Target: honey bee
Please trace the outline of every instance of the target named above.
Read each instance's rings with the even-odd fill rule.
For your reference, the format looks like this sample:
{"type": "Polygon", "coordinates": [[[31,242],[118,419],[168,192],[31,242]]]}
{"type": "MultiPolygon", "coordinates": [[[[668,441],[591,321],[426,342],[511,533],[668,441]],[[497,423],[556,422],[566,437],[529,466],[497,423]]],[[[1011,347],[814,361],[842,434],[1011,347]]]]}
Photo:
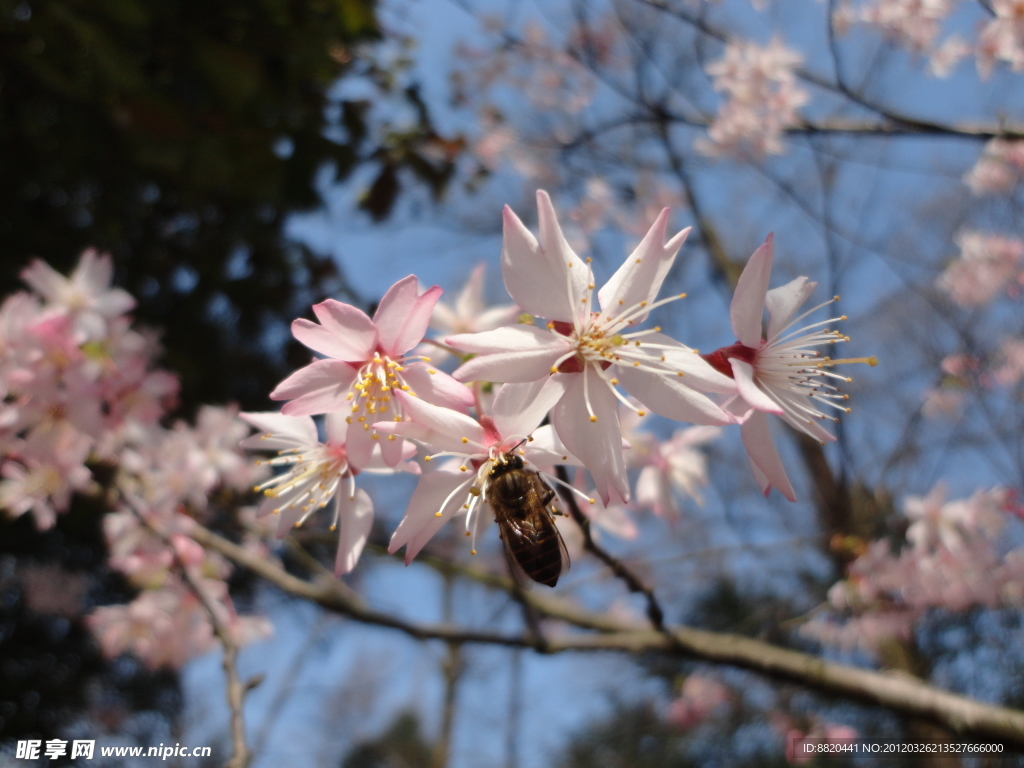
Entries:
{"type": "Polygon", "coordinates": [[[569,569],[569,555],[548,506],[556,495],[536,470],[525,468],[523,458],[510,451],[501,455],[488,474],[487,498],[493,510],[509,565],[514,577],[521,586],[528,588],[531,580],[551,587],[555,586],[562,571],[569,569]]]}

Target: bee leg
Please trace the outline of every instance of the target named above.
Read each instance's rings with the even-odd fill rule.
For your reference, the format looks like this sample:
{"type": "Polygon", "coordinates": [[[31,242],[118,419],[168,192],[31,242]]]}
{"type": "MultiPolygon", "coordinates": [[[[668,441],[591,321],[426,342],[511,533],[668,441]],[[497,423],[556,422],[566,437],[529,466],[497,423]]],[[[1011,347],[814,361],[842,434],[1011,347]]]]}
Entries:
{"type": "Polygon", "coordinates": [[[555,491],[549,488],[546,488],[546,492],[541,500],[542,506],[547,506],[552,500],[556,495],[555,491]]]}

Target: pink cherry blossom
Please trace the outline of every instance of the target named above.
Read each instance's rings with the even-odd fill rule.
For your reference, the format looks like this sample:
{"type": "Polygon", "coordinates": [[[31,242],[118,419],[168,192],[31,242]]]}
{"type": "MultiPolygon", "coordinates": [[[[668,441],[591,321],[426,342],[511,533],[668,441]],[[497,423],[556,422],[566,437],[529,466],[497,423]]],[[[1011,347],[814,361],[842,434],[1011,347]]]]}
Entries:
{"type": "Polygon", "coordinates": [[[723,58],[708,65],[706,71],[713,80],[715,90],[724,93],[724,98],[718,113],[709,127],[707,140],[699,140],[696,147],[707,154],[748,153],[757,157],[767,154],[781,154],[784,150],[781,138],[784,131],[802,123],[797,110],[809,101],[808,91],[798,86],[794,72],[803,57],[774,38],[767,47],[745,42],[730,42],[726,44],[723,58]]]}
{"type": "Polygon", "coordinates": [[[668,441],[656,441],[652,435],[646,434],[646,440],[638,435],[631,440],[632,447],[629,453],[630,465],[642,467],[635,486],[637,506],[650,508],[655,514],[673,521],[679,518],[680,512],[677,495],[693,499],[700,506],[703,502],[701,487],[708,483],[706,457],[698,447],[719,437],[721,429],[717,427],[699,426],[675,431],[668,441]]]}
{"type": "Polygon", "coordinates": [[[71,316],[80,341],[101,339],[106,333],[107,322],[133,309],[135,305],[135,299],[124,290],[110,287],[113,271],[112,260],[108,254],[100,254],[91,248],[82,253],[79,263],[69,278],[62,275],[44,262],[36,259],[21,274],[22,279],[46,299],[52,309],[71,316]]]}
{"type": "MultiPolygon", "coordinates": [[[[562,395],[559,388],[542,380],[528,384],[506,385],[500,388],[494,399],[491,415],[477,419],[400,393],[395,396],[404,400],[409,421],[377,423],[377,430],[407,437],[435,451],[424,459],[449,458],[447,465],[422,477],[410,501],[405,515],[392,536],[388,552],[396,552],[404,546],[407,565],[448,519],[463,514],[473,553],[478,534],[494,518],[488,500],[489,474],[494,464],[513,449],[531,470],[555,464],[579,464],[578,460],[565,450],[550,426],[538,427],[550,407],[562,395]]],[[[594,501],[552,475],[541,472],[549,486],[561,485],[584,498],[585,505],[594,501]]]]}
{"type": "Polygon", "coordinates": [[[90,439],[66,425],[44,431],[38,431],[20,444],[20,449],[13,457],[9,455],[0,468],[0,508],[15,518],[31,510],[40,529],[50,528],[55,522],[57,513],[67,510],[73,492],[84,490],[90,483],[92,475],[84,465],[90,446],[90,439]]]}
{"type": "Polygon", "coordinates": [[[1024,70],[1024,0],[992,0],[990,7],[994,16],[979,33],[977,59],[978,70],[983,78],[988,78],[997,62],[1005,62],[1015,73],[1024,70]]]}
{"type": "MultiPolygon", "coordinates": [[[[285,415],[296,416],[345,411],[348,427],[345,443],[349,458],[357,467],[368,464],[381,435],[370,427],[374,422],[386,418],[402,419],[401,407],[391,399],[394,391],[413,392],[431,402],[464,410],[473,402],[471,392],[445,373],[435,370],[419,357],[407,355],[423,338],[433,311],[442,291],[436,285],[420,295],[414,275],[396,282],[383,297],[372,320],[358,308],[329,299],[312,307],[320,323],[299,319],[292,323],[293,334],[303,344],[327,357],[302,368],[280,383],[270,396],[274,400],[290,400],[281,409],[285,415]]],[[[403,459],[402,439],[380,442],[381,454],[388,465],[395,466],[403,459]]]]}
{"type": "Polygon", "coordinates": [[[683,683],[679,696],[671,703],[666,720],[677,727],[686,730],[694,728],[716,713],[721,714],[731,703],[733,698],[728,688],[712,678],[695,673],[687,676],[683,683]]]}
{"type": "MultiPolygon", "coordinates": [[[[315,422],[308,416],[295,417],[273,412],[241,414],[241,418],[262,432],[242,440],[242,447],[258,450],[275,450],[278,456],[265,462],[269,467],[288,467],[286,472],[274,476],[254,488],[267,496],[257,514],[261,517],[272,513],[279,516],[277,534],[280,539],[293,527],[298,527],[317,510],[334,502],[331,530],[340,529],[334,572],[338,575],[350,572],[355,566],[368,538],[373,522],[373,505],[369,495],[355,485],[355,477],[361,471],[394,471],[383,463],[380,449],[376,450],[365,464],[358,468],[349,462],[345,440],[349,430],[344,415],[335,413],[326,416],[326,442],[319,442],[315,422]]],[[[415,450],[411,445],[402,450],[398,469],[418,473],[418,466],[402,462],[414,454],[415,450]]]]}
{"type": "MultiPolygon", "coordinates": [[[[489,308],[484,302],[483,295],[485,264],[480,262],[472,271],[466,283],[451,305],[440,300],[434,308],[431,319],[431,326],[444,335],[482,332],[514,323],[521,311],[513,303],[489,308]]],[[[447,358],[449,353],[443,348],[431,353],[432,362],[439,362],[447,358]]]]}
{"type": "Polygon", "coordinates": [[[965,307],[979,306],[992,301],[1003,293],[1018,295],[1024,282],[1024,240],[962,229],[954,239],[960,249],[960,257],[950,263],[937,280],[938,287],[948,293],[954,302],[965,307]]]}
{"type": "Polygon", "coordinates": [[[1000,385],[1006,387],[1016,387],[1024,378],[1024,341],[1014,338],[1006,338],[1001,342],[999,352],[1000,361],[998,366],[993,372],[993,379],[1000,385]]]}
{"type": "Polygon", "coordinates": [[[689,348],[660,333],[660,328],[625,332],[647,318],[652,309],[683,297],[655,298],[689,230],[684,230],[665,242],[669,213],[664,209],[636,249],[598,293],[600,311],[593,307],[594,278],[589,266],[573,252],[564,238],[548,194],[537,192],[540,226],[539,242],[507,206],[504,211],[503,276],[507,291],[525,312],[548,319],[546,326],[518,325],[475,334],[455,335],[446,340],[451,347],[477,355],[454,372],[457,379],[519,383],[547,381],[561,393],[551,412],[551,420],[560,439],[591,470],[604,503],[628,501],[629,491],[622,451],[617,402],[629,403],[616,387],[621,383],[644,407],[669,418],[703,424],[731,424],[731,417],[699,391],[734,392],[733,382],[712,369],[689,348]]]}
{"type": "Polygon", "coordinates": [[[803,633],[827,643],[875,653],[888,638],[909,638],[917,621],[928,610],[938,608],[956,612],[976,607],[1019,607],[1024,601],[1024,547],[1007,550],[1007,541],[1015,538],[1003,529],[1014,519],[1014,497],[1007,489],[979,490],[969,498],[946,501],[944,489],[940,484],[924,497],[907,497],[902,508],[911,523],[906,533],[907,545],[895,552],[887,539],[874,542],[848,567],[847,578],[829,590],[829,603],[845,620],[836,617],[812,621],[802,628],[803,633]]]}
{"type": "Polygon", "coordinates": [[[833,301],[826,302],[800,315],[794,316],[817,285],[802,276],[781,287],[768,290],[773,257],[773,239],[770,234],[764,244],[754,252],[739,279],[730,308],[731,323],[738,340],[732,345],[720,349],[704,357],[718,370],[735,378],[738,394],[726,404],[742,420],[741,433],[755,478],[766,496],[774,485],[789,501],[795,501],[795,494],[772,440],[765,413],[777,414],[793,428],[824,443],[836,439],[816,422],[830,417],[818,410],[821,406],[844,412],[850,411],[839,403],[847,399],[830,381],[850,381],[827,369],[843,363],[862,362],[875,366],[875,358],[836,360],[821,357],[815,348],[847,340],[842,333],[821,327],[840,318],[817,322],[796,330],[789,330],[807,315],[833,301]],[[762,337],[762,318],[766,306],[769,314],[766,337],[762,337]]]}
{"type": "Polygon", "coordinates": [[[1024,141],[993,138],[985,146],[981,156],[972,168],[964,177],[964,181],[974,195],[997,194],[1007,194],[1013,191],[1024,176],[1024,141]]]}

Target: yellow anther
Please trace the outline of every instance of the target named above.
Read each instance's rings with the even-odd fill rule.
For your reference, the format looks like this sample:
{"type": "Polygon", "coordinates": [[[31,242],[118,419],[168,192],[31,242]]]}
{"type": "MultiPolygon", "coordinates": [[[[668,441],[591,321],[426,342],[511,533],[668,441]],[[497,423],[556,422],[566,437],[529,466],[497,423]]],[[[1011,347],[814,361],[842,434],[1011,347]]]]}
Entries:
{"type": "Polygon", "coordinates": [[[433,457],[429,455],[425,456],[424,457],[424,461],[428,461],[427,462],[431,461],[433,457]]]}
{"type": "Polygon", "coordinates": [[[558,373],[558,368],[555,366],[551,366],[549,370],[551,374],[555,374],[558,373]]]}
{"type": "Polygon", "coordinates": [[[638,416],[643,417],[647,415],[645,410],[640,410],[637,412],[638,416]]]}
{"type": "Polygon", "coordinates": [[[838,295],[834,295],[833,300],[834,302],[838,302],[840,299],[840,295],[836,294],[838,295]]]}
{"type": "Polygon", "coordinates": [[[642,364],[638,361],[634,361],[633,364],[634,367],[638,367],[642,364]]]}
{"type": "Polygon", "coordinates": [[[435,511],[435,517],[439,517],[438,518],[442,517],[442,513],[441,511],[437,511],[436,513],[435,511]]]}
{"type": "Polygon", "coordinates": [[[428,373],[432,375],[436,374],[438,372],[434,369],[428,369],[428,373]]]}
{"type": "Polygon", "coordinates": [[[477,554],[477,550],[473,549],[470,552],[470,554],[475,556],[477,554]]]}
{"type": "Polygon", "coordinates": [[[412,388],[408,385],[404,384],[402,385],[401,385],[400,389],[407,392],[412,388]]]}
{"type": "Polygon", "coordinates": [[[278,508],[276,508],[272,510],[272,513],[275,515],[279,515],[280,513],[280,509],[278,508]]]}
{"type": "Polygon", "coordinates": [[[676,374],[679,378],[680,377],[684,376],[684,373],[681,371],[677,371],[676,374]]]}
{"type": "Polygon", "coordinates": [[[470,531],[465,531],[465,536],[468,537],[472,535],[470,531]]]}
{"type": "Polygon", "coordinates": [[[597,501],[593,498],[588,498],[589,503],[591,504],[595,504],[596,502],[597,501]]]}
{"type": "Polygon", "coordinates": [[[469,442],[468,438],[466,437],[462,437],[461,440],[462,443],[465,444],[469,442]]]}
{"type": "Polygon", "coordinates": [[[637,258],[635,261],[636,264],[642,263],[642,259],[641,258],[637,258]]]}
{"type": "Polygon", "coordinates": [[[639,303],[640,308],[641,307],[646,307],[648,304],[649,303],[645,300],[644,300],[639,303]]]}
{"type": "Polygon", "coordinates": [[[616,378],[613,378],[609,380],[612,385],[617,385],[619,384],[619,380],[616,378]]]}
{"type": "Polygon", "coordinates": [[[591,415],[590,418],[590,420],[592,423],[597,422],[597,416],[595,415],[591,415]]]}
{"type": "Polygon", "coordinates": [[[588,285],[588,289],[591,290],[592,290],[595,288],[595,284],[593,283],[589,283],[588,285]]]}
{"type": "MultiPolygon", "coordinates": [[[[332,523],[329,527],[329,530],[333,532],[333,531],[337,530],[337,525],[332,523]]],[[[321,505],[324,506],[326,505],[321,505]]]]}
{"type": "Polygon", "coordinates": [[[655,326],[653,330],[656,332],[660,332],[662,330],[660,326],[655,326]]]}
{"type": "Polygon", "coordinates": [[[362,423],[366,421],[366,417],[365,416],[361,416],[357,419],[359,423],[362,423]]]}
{"type": "Polygon", "coordinates": [[[393,441],[396,439],[395,435],[391,434],[388,435],[388,439],[389,441],[393,441]]]}
{"type": "Polygon", "coordinates": [[[371,435],[371,439],[374,440],[379,440],[379,434],[375,432],[371,435]]]}
{"type": "Polygon", "coordinates": [[[465,465],[461,465],[460,467],[460,471],[464,472],[467,471],[467,467],[465,465]]]}
{"type": "Polygon", "coordinates": [[[592,263],[592,258],[590,257],[585,257],[585,262],[589,264],[590,263],[592,263]]]}

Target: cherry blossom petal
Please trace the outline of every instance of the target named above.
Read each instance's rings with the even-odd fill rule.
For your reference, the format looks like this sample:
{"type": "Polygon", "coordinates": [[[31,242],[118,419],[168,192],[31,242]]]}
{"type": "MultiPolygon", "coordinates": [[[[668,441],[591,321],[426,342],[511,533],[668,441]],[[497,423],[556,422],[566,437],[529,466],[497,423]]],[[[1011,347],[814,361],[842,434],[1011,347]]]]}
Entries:
{"type": "Polygon", "coordinates": [[[516,435],[522,437],[531,435],[550,410],[564,393],[567,385],[566,375],[542,377],[527,383],[504,384],[498,391],[491,408],[491,414],[500,434],[504,436],[516,435]]]}
{"type": "Polygon", "coordinates": [[[385,422],[380,425],[382,431],[401,435],[406,425],[410,423],[425,427],[429,430],[430,438],[425,441],[438,450],[471,453],[487,453],[488,447],[483,427],[474,419],[464,414],[451,409],[435,405],[401,391],[396,391],[395,396],[402,405],[404,413],[411,422],[385,422]]]}
{"type": "Polygon", "coordinates": [[[309,415],[329,412],[346,407],[345,397],[357,373],[356,369],[344,362],[336,360],[318,360],[298,370],[279,384],[270,394],[270,400],[288,400],[292,401],[282,406],[282,413],[291,416],[309,415]]]}
{"type": "MultiPolygon", "coordinates": [[[[393,439],[383,438],[379,440],[381,458],[386,466],[395,467],[402,461],[405,455],[407,446],[403,439],[397,437],[393,439]]],[[[418,470],[418,465],[411,465],[416,466],[418,470]]]]}
{"type": "Polygon", "coordinates": [[[429,324],[432,313],[443,291],[439,286],[433,286],[420,295],[416,276],[410,275],[394,284],[381,300],[373,319],[379,333],[379,344],[385,354],[393,357],[401,355],[414,347],[423,339],[429,324]]]}
{"type": "Polygon", "coordinates": [[[468,490],[475,474],[468,478],[462,473],[440,471],[426,474],[421,477],[407,507],[405,515],[394,532],[387,550],[392,554],[406,546],[405,563],[409,564],[427,542],[461,507],[465,500],[464,495],[455,491],[462,485],[468,490]],[[440,510],[441,516],[436,515],[440,510]]]}
{"type": "Polygon", "coordinates": [[[590,270],[568,246],[558,226],[550,200],[545,192],[539,191],[537,196],[542,238],[540,243],[507,205],[503,212],[503,243],[501,259],[503,279],[508,293],[525,312],[549,319],[570,322],[577,316],[582,305],[581,299],[589,295],[590,270]]]}
{"type": "Polygon", "coordinates": [[[801,276],[782,286],[767,291],[765,301],[769,314],[769,320],[766,335],[768,342],[775,341],[791,322],[796,312],[803,304],[817,286],[816,282],[810,281],[807,277],[801,276]]]}
{"type": "Polygon", "coordinates": [[[377,329],[368,316],[357,308],[331,299],[312,306],[320,324],[301,318],[293,321],[291,328],[295,338],[314,351],[329,357],[358,364],[370,358],[377,345],[377,329]]]}
{"type": "Polygon", "coordinates": [[[131,294],[121,288],[108,288],[95,298],[94,307],[101,315],[112,318],[130,311],[135,308],[137,302],[131,294]]]}
{"type": "Polygon", "coordinates": [[[535,466],[548,466],[563,464],[582,467],[582,462],[569,451],[558,437],[551,424],[538,427],[532,434],[533,440],[525,445],[526,458],[535,466]]]}
{"type": "Polygon", "coordinates": [[[477,316],[481,313],[484,307],[483,298],[483,281],[486,264],[482,262],[474,267],[464,287],[455,300],[454,305],[455,312],[459,317],[466,318],[477,316]]]}
{"type": "MultiPolygon", "coordinates": [[[[641,242],[598,293],[601,308],[607,314],[614,317],[621,308],[629,309],[643,301],[654,303],[665,278],[674,262],[677,253],[690,232],[690,228],[686,228],[665,243],[666,231],[669,219],[669,208],[664,208],[641,242]]],[[[646,319],[647,313],[635,316],[634,322],[638,323],[646,319]]]]}
{"type": "Polygon", "coordinates": [[[37,258],[32,260],[29,265],[22,270],[20,274],[21,279],[37,292],[48,299],[53,300],[58,296],[62,288],[67,282],[67,278],[55,270],[43,260],[37,258]]]}
{"type": "Polygon", "coordinates": [[[346,449],[348,461],[353,466],[361,469],[374,465],[374,451],[379,441],[373,439],[371,430],[366,422],[353,421],[349,426],[346,438],[346,449]]]}
{"type": "Polygon", "coordinates": [[[250,436],[240,442],[240,447],[269,450],[279,450],[296,447],[298,445],[315,445],[318,441],[317,429],[312,418],[308,416],[290,416],[275,412],[256,412],[252,413],[238,413],[239,417],[263,433],[250,436]]]}
{"type": "Polygon", "coordinates": [[[363,489],[357,488],[354,499],[350,499],[345,492],[339,491],[336,496],[337,517],[339,521],[339,541],[334,568],[335,575],[339,576],[349,572],[354,568],[367,541],[373,522],[373,503],[369,496],[363,489]]]}
{"type": "Polygon", "coordinates": [[[402,375],[405,381],[419,398],[436,405],[464,412],[474,403],[473,395],[470,389],[447,373],[431,368],[426,363],[414,363],[407,366],[402,375]]]}
{"type": "Polygon", "coordinates": [[[780,406],[758,387],[754,379],[754,368],[749,364],[735,358],[730,358],[729,362],[733,371],[735,380],[740,396],[750,405],[760,411],[781,415],[784,411],[780,406]]]}
{"type": "Polygon", "coordinates": [[[675,370],[683,371],[686,384],[691,388],[704,392],[713,392],[723,394],[736,394],[736,385],[734,380],[716,370],[693,349],[682,344],[669,336],[655,332],[644,337],[644,345],[653,356],[657,354],[649,347],[656,344],[662,347],[656,351],[665,357],[665,364],[675,370]]]}
{"type": "Polygon", "coordinates": [[[463,352],[473,352],[481,354],[458,368],[453,374],[456,379],[463,381],[476,380],[521,383],[530,382],[550,375],[551,366],[572,348],[567,338],[529,325],[515,325],[474,334],[461,334],[449,337],[445,340],[447,344],[463,352]]]}
{"type": "Polygon", "coordinates": [[[623,387],[645,407],[658,414],[674,420],[704,425],[721,425],[734,423],[734,419],[706,396],[687,386],[684,382],[686,377],[672,377],[639,369],[621,366],[616,369],[616,374],[623,387]]]}
{"type": "Polygon", "coordinates": [[[741,435],[744,446],[752,463],[762,474],[759,483],[766,496],[773,485],[790,501],[795,503],[796,497],[772,439],[766,414],[756,410],[741,426],[741,435]],[[768,483],[763,485],[762,480],[768,483]]]}
{"type": "Polygon", "coordinates": [[[773,257],[773,235],[769,234],[764,243],[753,253],[738,280],[730,308],[730,316],[733,330],[738,340],[744,345],[755,349],[760,346],[765,299],[771,272],[773,257]]]}
{"type": "Polygon", "coordinates": [[[598,491],[604,503],[625,503],[629,498],[629,487],[623,455],[622,441],[618,412],[618,402],[608,385],[595,373],[588,368],[581,374],[573,374],[564,395],[551,411],[551,419],[557,433],[567,448],[582,461],[593,477],[598,491]],[[591,420],[584,396],[585,381],[589,403],[596,421],[591,420]]]}
{"type": "Polygon", "coordinates": [[[348,415],[347,411],[336,411],[327,413],[324,418],[326,443],[343,444],[346,438],[348,427],[347,419],[348,415]]]}

